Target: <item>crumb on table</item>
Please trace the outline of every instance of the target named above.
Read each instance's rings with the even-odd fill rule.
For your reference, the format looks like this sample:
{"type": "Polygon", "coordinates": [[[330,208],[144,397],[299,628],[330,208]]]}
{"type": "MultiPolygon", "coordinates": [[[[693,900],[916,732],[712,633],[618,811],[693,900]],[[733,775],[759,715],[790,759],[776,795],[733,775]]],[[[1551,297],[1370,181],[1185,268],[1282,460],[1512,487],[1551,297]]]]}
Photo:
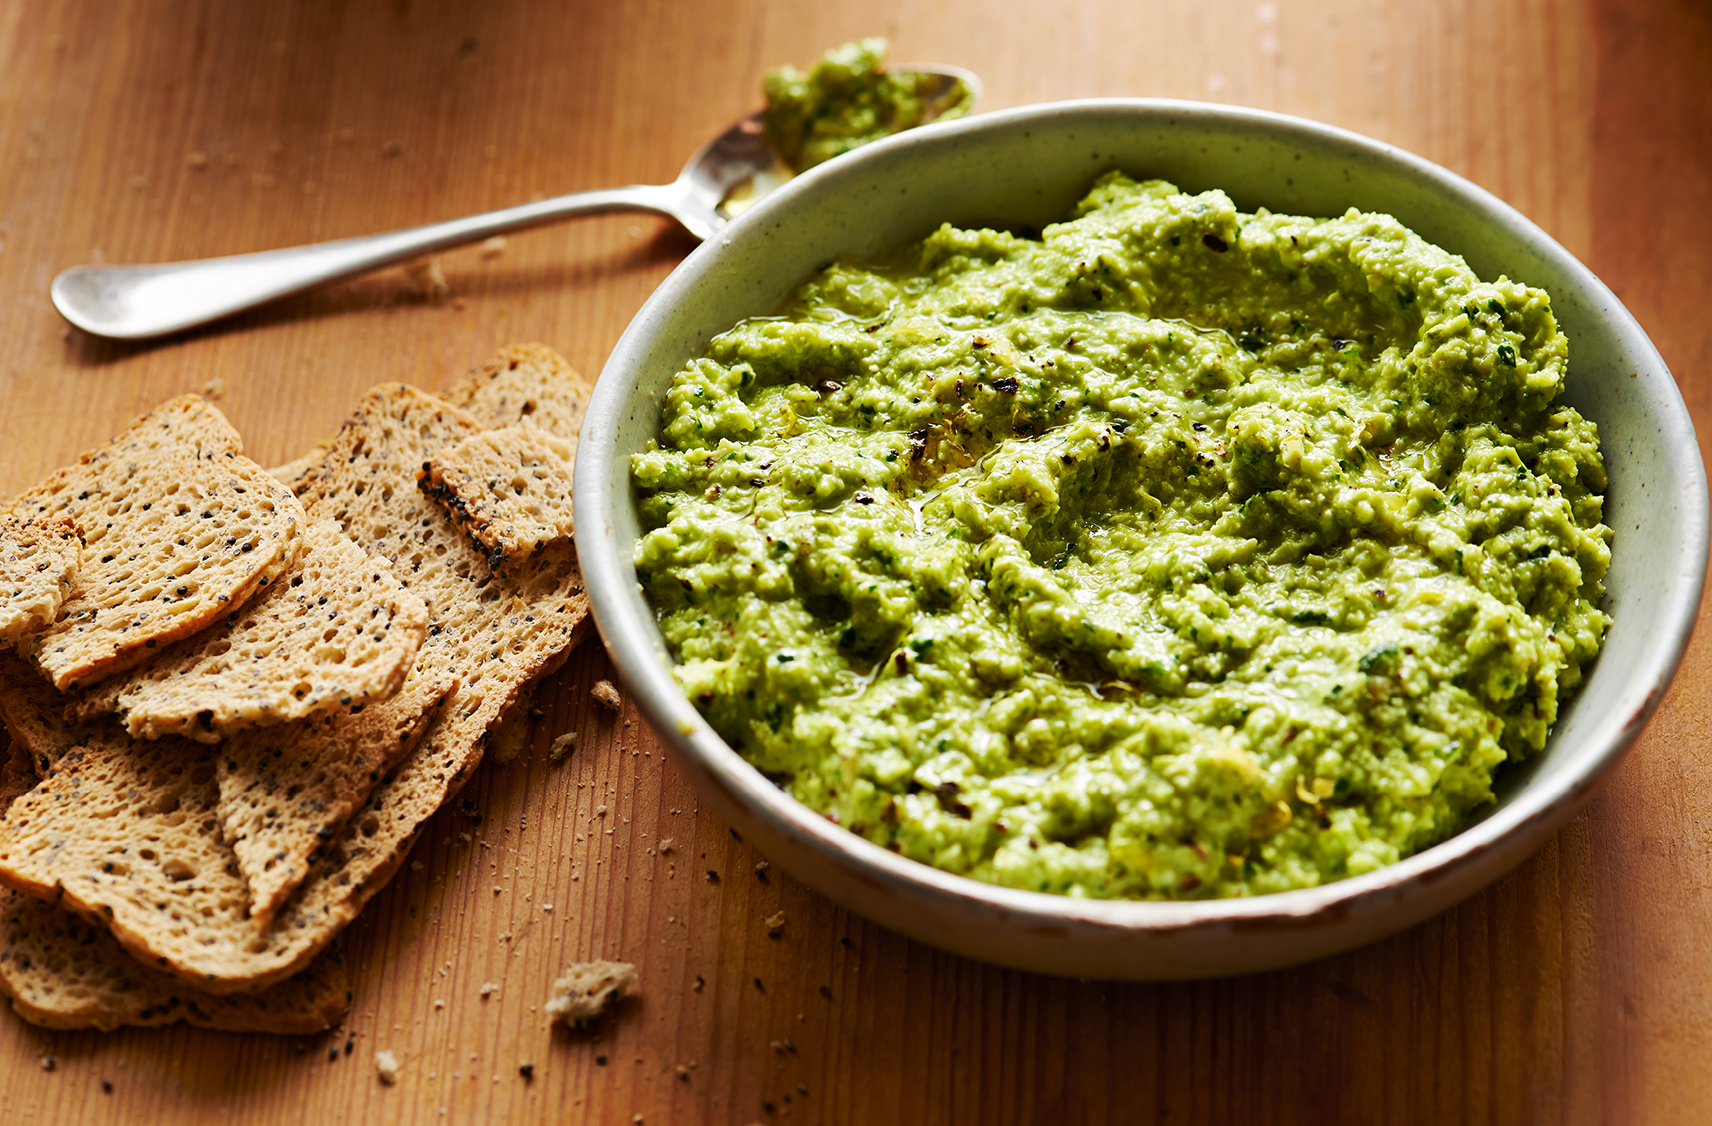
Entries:
{"type": "Polygon", "coordinates": [[[634,964],[608,961],[592,961],[570,965],[554,983],[545,1007],[550,1017],[568,1026],[572,1026],[597,1018],[615,1000],[633,990],[638,982],[634,964]]]}

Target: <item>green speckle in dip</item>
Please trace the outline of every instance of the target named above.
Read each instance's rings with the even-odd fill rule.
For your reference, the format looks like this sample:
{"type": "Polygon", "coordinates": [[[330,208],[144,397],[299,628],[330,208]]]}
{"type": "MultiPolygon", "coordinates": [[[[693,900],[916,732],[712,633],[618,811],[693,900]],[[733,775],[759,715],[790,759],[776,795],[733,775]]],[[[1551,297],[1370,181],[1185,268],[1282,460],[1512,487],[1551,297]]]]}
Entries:
{"type": "Polygon", "coordinates": [[[939,76],[920,72],[882,70],[889,44],[882,38],[869,38],[832,49],[806,73],[788,65],[769,72],[764,80],[766,139],[776,154],[795,171],[803,171],[861,145],[932,120],[946,120],[963,116],[973,105],[974,91],[960,81],[947,93],[939,76]]]}
{"type": "Polygon", "coordinates": [[[1600,647],[1610,531],[1600,522],[1605,473],[1594,425],[1560,403],[1568,355],[1544,292],[1504,279],[1489,283],[1388,216],[1353,212],[1332,220],[1240,213],[1221,191],[1193,196],[1112,173],[1042,239],[946,226],[885,265],[833,264],[801,288],[781,312],[726,331],[670,387],[659,442],[632,463],[647,529],[635,560],[688,694],[730,744],[799,800],[852,831],[921,862],[997,884],[1079,896],[1169,898],[1245,895],[1315,885],[1388,865],[1455,832],[1491,795],[1494,770],[1541,749],[1560,706],[1600,647]]]}

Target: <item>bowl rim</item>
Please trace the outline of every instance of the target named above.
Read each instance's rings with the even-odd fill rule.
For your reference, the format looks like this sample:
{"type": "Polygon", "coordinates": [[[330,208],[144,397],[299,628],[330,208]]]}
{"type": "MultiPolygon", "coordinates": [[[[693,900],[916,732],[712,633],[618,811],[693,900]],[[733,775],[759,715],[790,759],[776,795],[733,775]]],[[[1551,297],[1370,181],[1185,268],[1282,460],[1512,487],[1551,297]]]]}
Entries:
{"type": "Polygon", "coordinates": [[[1695,623],[1707,566],[1708,516],[1705,475],[1691,418],[1663,359],[1628,310],[1593,273],[1540,227],[1486,190],[1452,171],[1388,143],[1320,122],[1263,110],[1171,99],[1097,98],[1030,104],[923,127],[857,149],[789,181],[745,212],[686,258],[639,310],[613,349],[591,399],[579,444],[573,489],[579,553],[593,613],[618,674],[668,749],[695,767],[691,775],[727,793],[711,795],[738,804],[774,833],[833,865],[910,897],[995,908],[1023,923],[1079,924],[1131,933],[1182,931],[1214,925],[1296,924],[1330,912],[1384,906],[1427,884],[1467,884],[1456,897],[1473,892],[1532,852],[1576,811],[1644,728],[1678,667],[1695,623]],[[629,477],[628,464],[615,464],[614,447],[620,422],[636,389],[637,363],[645,342],[671,306],[702,284],[734,240],[755,236],[776,212],[809,194],[862,175],[865,166],[923,146],[1084,114],[1218,123],[1350,150],[1385,163],[1507,228],[1599,300],[1605,318],[1626,322],[1650,353],[1661,379],[1653,381],[1671,462],[1686,483],[1678,581],[1666,601],[1669,630],[1655,637],[1649,660],[1625,683],[1621,721],[1612,718],[1588,733],[1587,742],[1603,743],[1583,770],[1524,787],[1500,807],[1446,840],[1385,868],[1317,886],[1242,898],[1176,901],[1087,899],[989,884],[903,858],[825,819],[771,783],[713,732],[676,685],[652,620],[638,620],[623,594],[636,586],[627,543],[622,556],[606,508],[614,471],[629,477]]]}

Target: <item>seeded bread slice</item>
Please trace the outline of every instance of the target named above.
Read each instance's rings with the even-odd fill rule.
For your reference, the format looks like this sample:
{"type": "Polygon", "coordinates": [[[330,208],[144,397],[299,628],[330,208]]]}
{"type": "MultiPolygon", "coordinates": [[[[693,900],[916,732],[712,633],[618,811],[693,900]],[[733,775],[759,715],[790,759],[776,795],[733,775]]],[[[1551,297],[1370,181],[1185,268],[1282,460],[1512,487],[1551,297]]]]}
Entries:
{"type": "Polygon", "coordinates": [[[391,697],[401,688],[427,628],[427,611],[420,598],[404,589],[385,561],[369,556],[328,520],[310,525],[298,561],[261,596],[218,624],[165,650],[145,664],[86,690],[68,709],[68,718],[83,721],[105,712],[118,712],[131,736],[152,739],[174,734],[213,743],[243,728],[273,724],[391,697]]]}
{"type": "Polygon", "coordinates": [[[578,436],[592,385],[553,349],[539,343],[522,343],[501,348],[493,360],[449,386],[439,397],[465,411],[484,428],[503,428],[528,420],[547,432],[567,440],[578,436]]]}
{"type": "Polygon", "coordinates": [[[61,691],[82,685],[141,663],[160,647],[194,633],[235,610],[292,564],[303,513],[290,491],[241,454],[238,434],[217,410],[196,395],[173,399],[140,418],[106,445],[85,454],[12,502],[11,514],[28,519],[73,519],[86,537],[71,589],[53,625],[27,639],[19,650],[43,668],[61,691]]]}
{"type": "Polygon", "coordinates": [[[423,465],[417,486],[441,507],[495,569],[521,559],[550,544],[573,536],[571,494],[576,438],[563,439],[528,423],[482,432],[437,455],[423,465]]]}
{"type": "Polygon", "coordinates": [[[315,959],[302,973],[259,993],[222,996],[207,993],[136,962],[104,928],[89,924],[50,903],[6,889],[0,889],[0,992],[11,998],[14,1010],[29,1023],[58,1030],[93,1029],[108,1031],[121,1026],[157,1027],[179,1022],[222,1031],[304,1035],[326,1030],[345,1013],[352,998],[342,956],[336,946],[315,959]]]}
{"type": "Polygon", "coordinates": [[[224,839],[234,852],[250,889],[250,917],[265,925],[304,879],[356,807],[366,799],[385,772],[416,747],[437,716],[440,703],[457,687],[454,677],[423,672],[408,679],[402,691],[390,699],[363,707],[358,714],[322,715],[284,729],[250,733],[227,742],[217,760],[218,808],[224,839]]]}
{"type": "Polygon", "coordinates": [[[71,577],[77,566],[82,545],[81,531],[73,520],[23,520],[8,518],[0,521],[0,642],[14,644],[27,635],[51,626],[71,588],[71,577]]]}

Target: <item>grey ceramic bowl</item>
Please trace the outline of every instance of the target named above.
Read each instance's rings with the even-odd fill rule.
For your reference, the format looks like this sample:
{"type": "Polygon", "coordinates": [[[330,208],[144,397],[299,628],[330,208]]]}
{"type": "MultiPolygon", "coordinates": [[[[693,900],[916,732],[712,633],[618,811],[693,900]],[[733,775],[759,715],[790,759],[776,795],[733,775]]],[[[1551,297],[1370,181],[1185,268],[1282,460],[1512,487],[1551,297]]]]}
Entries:
{"type": "Polygon", "coordinates": [[[1302,961],[1377,939],[1447,908],[1518,864],[1567,821],[1642,729],[1680,661],[1700,598],[1708,549],[1707,487],[1692,425],[1671,374],[1641,328],[1604,285],[1542,230],[1493,196],[1444,169],[1381,143],[1319,124],[1258,111],[1154,100],[1098,100],[1030,106],[922,129],[855,151],[787,184],[688,257],[637,314],[601,373],[580,441],[574,496],[580,557],[595,615],[621,679],[700,793],[770,859],[849,909],[927,943],[966,955],[1032,970],[1094,978],[1164,979],[1254,971],[1302,961]],[[1543,755],[1500,774],[1498,803],[1454,838],[1384,870],[1317,888],[1246,899],[1173,903],[1090,901],[989,886],[901,858],[828,822],[772,785],[714,734],[680,690],[631,563],[640,528],[627,463],[658,432],[660,399],[675,372],[715,335],[746,316],[769,312],[797,285],[838,254],[874,255],[920,238],[942,222],[1039,226],[1064,216],[1098,173],[1114,167],[1193,190],[1223,187],[1242,208],[1328,216],[1356,208],[1391,213],[1428,239],[1464,257],[1483,278],[1504,274],[1547,289],[1572,348],[1569,402],[1599,425],[1610,477],[1605,518],[1615,530],[1607,609],[1614,621],[1593,674],[1561,716],[1543,755]]]}

